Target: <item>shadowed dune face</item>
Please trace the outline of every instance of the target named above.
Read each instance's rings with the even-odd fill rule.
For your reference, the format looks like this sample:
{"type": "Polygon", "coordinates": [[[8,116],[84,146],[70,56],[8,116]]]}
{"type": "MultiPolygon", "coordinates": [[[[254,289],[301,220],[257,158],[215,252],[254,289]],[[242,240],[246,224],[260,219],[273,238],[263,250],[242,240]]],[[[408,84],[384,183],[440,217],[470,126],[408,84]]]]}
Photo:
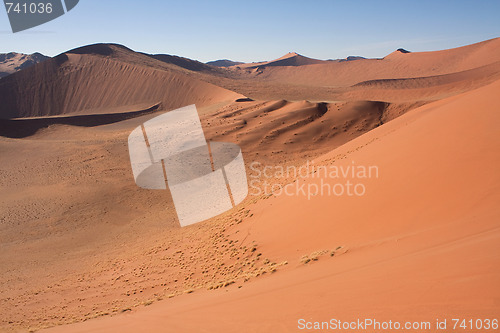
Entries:
{"type": "Polygon", "coordinates": [[[55,125],[66,125],[86,127],[93,127],[120,122],[129,119],[156,112],[161,108],[161,104],[158,104],[143,110],[123,112],[119,113],[118,112],[106,114],[93,114],[66,116],[31,118],[5,119],[0,119],[0,132],[2,136],[10,138],[25,138],[34,135],[39,131],[55,125]]]}
{"type": "Polygon", "coordinates": [[[220,59],[222,60],[217,60],[208,62],[205,64],[218,67],[228,67],[244,64],[241,62],[233,61],[226,59],[220,59]]]}
{"type": "Polygon", "coordinates": [[[240,145],[247,156],[254,158],[275,160],[279,155],[291,162],[298,159],[302,160],[328,151],[382,124],[388,104],[381,102],[312,103],[307,101],[297,102],[289,102],[282,100],[266,102],[249,102],[230,104],[220,109],[215,113],[203,119],[207,134],[211,138],[216,141],[222,140],[236,142],[240,145]]]}
{"type": "Polygon", "coordinates": [[[160,103],[167,109],[171,109],[191,104],[204,106],[238,98],[238,94],[188,76],[179,68],[161,66],[162,62],[152,59],[145,55],[139,55],[120,47],[115,53],[112,47],[95,46],[73,51],[82,53],[66,53],[46,61],[38,65],[3,79],[0,83],[0,95],[2,99],[0,106],[0,114],[2,118],[49,116],[71,113],[94,113],[111,108],[120,108],[129,109],[133,106],[140,105],[149,106],[160,103]],[[138,60],[144,60],[144,64],[140,64],[138,60]]]}
{"type": "MultiPolygon", "coordinates": [[[[112,315],[117,316],[54,329],[63,332],[166,330],[198,332],[201,324],[209,331],[232,332],[238,323],[251,331],[294,331],[299,316],[328,316],[355,317],[363,312],[394,320],[394,313],[405,318],[416,308],[426,320],[437,313],[482,316],[498,313],[498,226],[498,139],[499,39],[461,48],[429,53],[394,53],[383,59],[358,59],[354,61],[318,61],[292,53],[265,64],[216,69],[185,58],[137,53],[118,45],[99,44],[76,49],[0,80],[0,212],[0,286],[0,331],[32,330],[112,315]],[[207,140],[233,142],[241,147],[249,176],[252,161],[271,166],[297,166],[309,159],[320,165],[346,166],[353,163],[378,166],[380,177],[366,180],[367,195],[359,198],[317,196],[310,200],[297,196],[251,195],[239,206],[208,221],[180,229],[169,191],[142,190],[134,184],[127,147],[128,134],[136,127],[163,112],[195,102],[207,140]]],[[[317,179],[274,178],[272,184],[313,184],[317,179]]]]}

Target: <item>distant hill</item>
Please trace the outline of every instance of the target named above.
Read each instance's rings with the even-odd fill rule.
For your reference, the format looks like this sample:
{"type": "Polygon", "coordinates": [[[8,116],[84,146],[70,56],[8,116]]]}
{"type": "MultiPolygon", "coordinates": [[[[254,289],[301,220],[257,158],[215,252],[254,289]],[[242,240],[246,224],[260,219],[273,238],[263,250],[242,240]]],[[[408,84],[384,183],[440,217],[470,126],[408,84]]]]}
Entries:
{"type": "Polygon", "coordinates": [[[340,62],[346,61],[350,61],[361,60],[366,59],[365,57],[357,56],[348,56],[347,58],[338,60],[340,62]]]}
{"type": "Polygon", "coordinates": [[[260,62],[254,63],[241,64],[240,68],[245,68],[250,69],[254,68],[275,67],[294,67],[315,64],[324,64],[326,61],[309,58],[299,54],[295,52],[290,52],[279,58],[271,61],[260,62]]]}
{"type": "Polygon", "coordinates": [[[4,77],[11,74],[21,70],[32,66],[45,60],[50,58],[40,53],[34,53],[29,55],[20,53],[11,52],[4,54],[0,54],[0,78],[4,77]]]}
{"type": "Polygon", "coordinates": [[[397,49],[398,52],[403,53],[411,53],[411,52],[405,49],[401,48],[397,49]]]}
{"type": "MultiPolygon", "coordinates": [[[[187,69],[191,71],[205,72],[209,72],[213,71],[213,68],[209,67],[209,64],[205,64],[198,61],[182,57],[172,55],[164,54],[144,54],[150,57],[163,62],[171,64],[187,69]]],[[[218,66],[221,67],[223,66],[218,66]]]]}
{"type": "Polygon", "coordinates": [[[226,59],[220,59],[222,60],[217,60],[208,62],[205,64],[218,67],[229,67],[243,64],[243,62],[238,62],[226,59]]]}
{"type": "Polygon", "coordinates": [[[9,70],[18,72],[0,79],[0,119],[71,114],[137,111],[160,105],[166,110],[192,104],[202,107],[229,101],[263,100],[314,101],[343,101],[364,100],[402,103],[433,100],[481,87],[494,81],[500,76],[500,38],[442,51],[404,53],[399,49],[383,58],[369,59],[353,56],[332,61],[314,59],[292,52],[274,60],[236,65],[231,66],[229,70],[186,58],[164,54],[151,55],[134,51],[124,46],[115,44],[96,44],[79,47],[20,71],[31,64],[28,60],[39,61],[41,57],[11,54],[3,55],[0,59],[9,70]]]}

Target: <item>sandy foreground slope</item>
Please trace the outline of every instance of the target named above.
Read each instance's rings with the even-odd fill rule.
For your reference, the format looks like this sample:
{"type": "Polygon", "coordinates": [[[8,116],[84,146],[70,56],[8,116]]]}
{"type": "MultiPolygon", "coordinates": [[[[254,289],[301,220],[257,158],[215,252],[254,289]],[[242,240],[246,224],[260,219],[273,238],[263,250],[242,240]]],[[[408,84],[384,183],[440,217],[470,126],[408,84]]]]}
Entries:
{"type": "Polygon", "coordinates": [[[500,291],[497,284],[500,279],[500,224],[499,191],[500,139],[498,135],[500,81],[483,88],[420,107],[351,141],[314,161],[316,166],[378,166],[378,178],[322,178],[331,185],[348,180],[365,185],[367,194],[361,196],[335,196],[321,195],[312,184],[320,184],[321,178],[305,177],[296,181],[312,189],[310,201],[302,195],[277,196],[247,204],[249,217],[224,229],[227,239],[240,245],[255,246],[260,255],[249,263],[263,262],[275,268],[250,283],[236,282],[215,291],[200,291],[152,304],[129,313],[51,329],[47,332],[132,332],[143,331],[176,332],[298,332],[298,320],[325,321],[335,318],[343,321],[370,318],[381,321],[428,321],[435,325],[436,319],[458,319],[498,318],[500,311],[500,291]]]}
{"type": "MultiPolygon", "coordinates": [[[[166,298],[176,297],[188,292],[219,288],[239,282],[248,283],[262,274],[284,266],[260,260],[256,245],[240,244],[229,239],[224,230],[229,226],[239,223],[251,215],[246,206],[259,198],[252,196],[240,207],[211,221],[180,229],[169,192],[138,189],[133,180],[126,142],[130,132],[146,120],[164,112],[154,108],[125,112],[0,120],[0,129],[6,137],[0,138],[1,163],[0,182],[3,194],[0,203],[0,264],[5,268],[0,276],[1,284],[10,287],[0,290],[1,330],[31,329],[60,325],[130,310],[166,298]]],[[[382,102],[352,102],[324,103],[273,101],[246,101],[198,108],[208,140],[237,142],[242,148],[247,165],[254,161],[276,165],[296,164],[305,159],[315,157],[347,142],[407,111],[409,106],[390,105],[382,102]]]]}
{"type": "MultiPolygon", "coordinates": [[[[174,297],[194,290],[219,288],[236,280],[248,281],[276,267],[261,260],[249,246],[237,246],[225,236],[224,228],[251,215],[244,207],[217,218],[211,223],[180,229],[169,192],[140,190],[133,182],[126,142],[130,132],[146,120],[185,103],[196,103],[208,139],[235,142],[242,147],[246,159],[272,163],[292,163],[327,152],[421,104],[419,101],[400,104],[366,101],[323,103],[278,100],[260,101],[241,99],[241,95],[202,81],[188,69],[150,57],[115,45],[95,45],[74,50],[5,79],[0,88],[4,118],[13,115],[22,118],[0,120],[0,185],[2,192],[0,203],[0,265],[5,268],[0,276],[0,284],[8,287],[0,290],[0,330],[28,330],[65,324],[129,310],[169,297],[174,297]]],[[[192,62],[181,59],[186,67],[194,68],[192,62]]]]}

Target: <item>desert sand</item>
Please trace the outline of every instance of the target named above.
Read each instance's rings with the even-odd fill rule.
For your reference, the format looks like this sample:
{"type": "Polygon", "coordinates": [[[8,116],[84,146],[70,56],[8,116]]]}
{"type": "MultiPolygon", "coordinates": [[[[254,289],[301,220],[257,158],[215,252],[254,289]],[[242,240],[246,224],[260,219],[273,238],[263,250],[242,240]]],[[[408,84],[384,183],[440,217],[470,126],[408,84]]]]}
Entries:
{"type": "Polygon", "coordinates": [[[94,332],[139,331],[197,332],[297,332],[298,320],[317,321],[364,319],[434,322],[438,319],[498,318],[500,307],[499,233],[500,139],[497,131],[500,82],[499,38],[464,47],[436,52],[406,53],[396,51],[384,58],[343,61],[321,61],[290,53],[275,61],[217,68],[183,58],[137,53],[118,45],[95,45],[73,50],[0,80],[0,185],[3,193],[0,202],[0,265],[4,268],[0,278],[0,331],[94,332]],[[311,187],[310,198],[299,195],[251,195],[239,206],[215,218],[180,229],[169,191],[140,190],[133,181],[126,142],[131,130],[160,113],[191,103],[197,104],[207,140],[236,142],[242,148],[249,176],[253,173],[250,164],[300,166],[308,160],[315,165],[341,168],[356,165],[377,166],[377,177],[347,180],[363,183],[367,192],[362,196],[333,196],[319,194],[321,180],[333,186],[340,179],[312,177],[271,177],[271,184],[311,187]]]}

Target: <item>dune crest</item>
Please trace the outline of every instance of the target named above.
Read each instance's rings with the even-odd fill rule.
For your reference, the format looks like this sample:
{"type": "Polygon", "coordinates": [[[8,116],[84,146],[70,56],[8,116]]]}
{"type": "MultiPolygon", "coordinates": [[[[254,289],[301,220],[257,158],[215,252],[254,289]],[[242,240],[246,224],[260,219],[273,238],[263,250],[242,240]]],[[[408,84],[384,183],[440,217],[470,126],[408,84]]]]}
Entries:
{"type": "Polygon", "coordinates": [[[46,116],[74,113],[97,113],[110,108],[119,108],[128,109],[137,105],[151,105],[159,103],[167,110],[191,104],[202,106],[233,100],[241,95],[188,76],[183,69],[173,65],[162,66],[163,62],[144,55],[138,54],[122,46],[108,45],[93,45],[73,50],[0,80],[0,95],[2,99],[0,106],[1,118],[12,118],[46,116]]]}

